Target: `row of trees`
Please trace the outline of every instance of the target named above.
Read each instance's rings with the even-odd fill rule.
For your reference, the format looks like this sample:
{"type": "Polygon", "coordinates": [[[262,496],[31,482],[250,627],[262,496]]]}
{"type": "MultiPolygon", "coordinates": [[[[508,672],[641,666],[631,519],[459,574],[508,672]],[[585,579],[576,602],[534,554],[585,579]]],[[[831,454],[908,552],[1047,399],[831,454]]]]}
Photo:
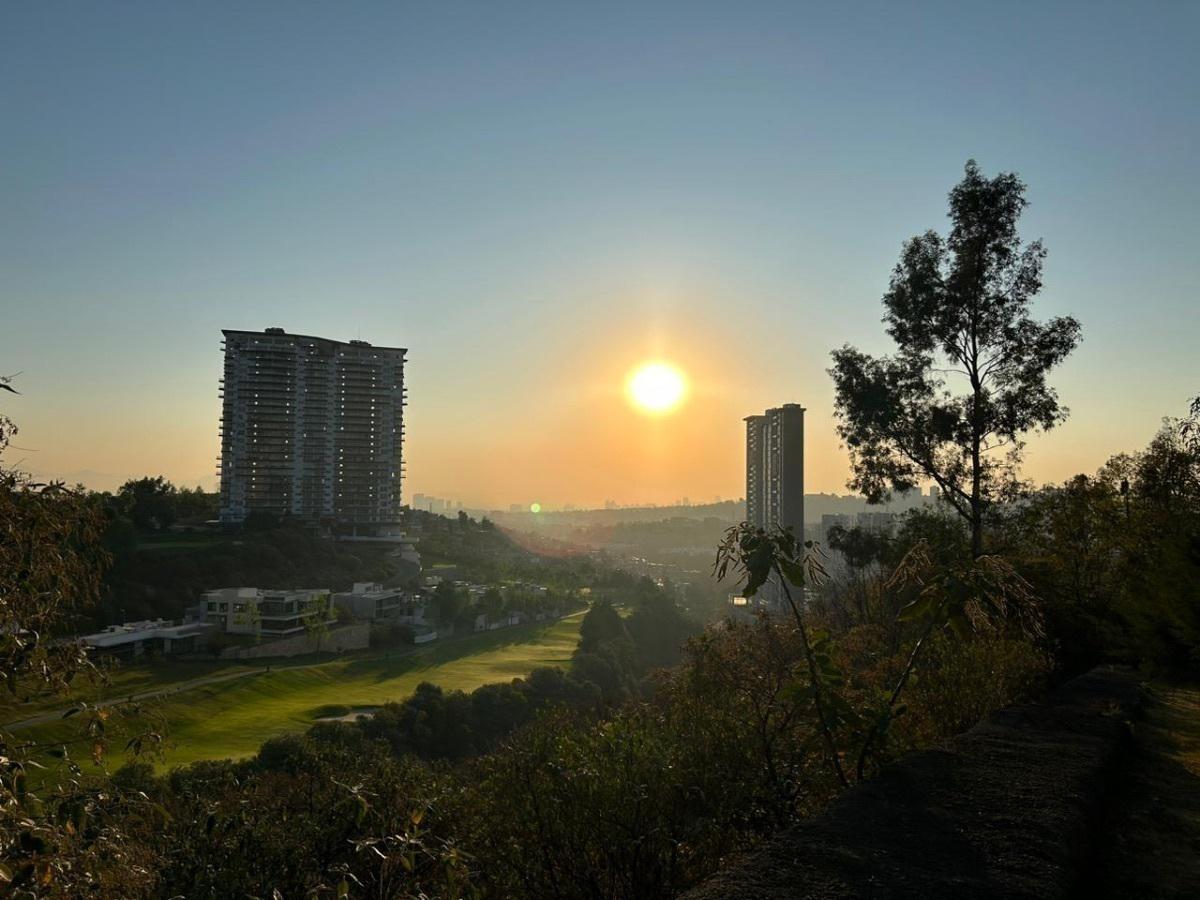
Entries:
{"type": "Polygon", "coordinates": [[[200,526],[216,519],[218,512],[218,494],[195,488],[178,487],[162,476],[129,479],[113,495],[101,494],[112,515],[125,517],[138,532],[151,533],[166,531],[175,525],[200,526]]]}
{"type": "Polygon", "coordinates": [[[538,590],[525,584],[489,586],[475,604],[464,585],[445,579],[434,588],[430,597],[428,614],[438,626],[468,631],[472,630],[477,616],[483,615],[488,625],[514,613],[534,614],[572,608],[580,605],[578,589],[566,590],[556,589],[538,590]]]}

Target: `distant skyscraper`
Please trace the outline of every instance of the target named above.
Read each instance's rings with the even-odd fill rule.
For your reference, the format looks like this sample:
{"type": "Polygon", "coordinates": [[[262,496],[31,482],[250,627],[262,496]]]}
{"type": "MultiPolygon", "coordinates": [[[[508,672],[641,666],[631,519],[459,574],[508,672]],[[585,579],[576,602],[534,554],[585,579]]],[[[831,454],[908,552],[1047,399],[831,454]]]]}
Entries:
{"type": "Polygon", "coordinates": [[[276,327],[261,332],[225,330],[221,455],[221,521],[235,523],[258,511],[315,522],[372,526],[396,522],[399,516],[402,460],[405,349],[374,347],[364,341],[345,342],[287,333],[276,327]]]}
{"type": "Polygon", "coordinates": [[[804,539],[804,408],[798,404],[787,404],[768,410],[762,415],[746,417],[746,518],[751,524],[766,527],[770,525],[791,526],[797,537],[804,539]]]}

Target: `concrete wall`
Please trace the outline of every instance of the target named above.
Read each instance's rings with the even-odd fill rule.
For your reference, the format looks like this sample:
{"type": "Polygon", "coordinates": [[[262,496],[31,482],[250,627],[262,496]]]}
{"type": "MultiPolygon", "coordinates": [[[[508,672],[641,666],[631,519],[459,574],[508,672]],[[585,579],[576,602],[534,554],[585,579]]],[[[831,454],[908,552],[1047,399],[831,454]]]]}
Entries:
{"type": "Polygon", "coordinates": [[[365,622],[332,629],[319,638],[304,634],[247,647],[229,647],[221,653],[221,659],[245,659],[295,656],[318,652],[336,652],[363,649],[369,647],[370,625],[365,622]]]}
{"type": "Polygon", "coordinates": [[[1138,710],[1141,696],[1137,679],[1129,671],[1098,669],[1065,685],[1043,702],[1004,710],[940,748],[915,753],[890,766],[876,778],[843,794],[821,815],[792,827],[684,896],[690,900],[751,900],[896,898],[1068,898],[1078,891],[1095,850],[1096,825],[1129,750],[1129,722],[1138,710]]]}

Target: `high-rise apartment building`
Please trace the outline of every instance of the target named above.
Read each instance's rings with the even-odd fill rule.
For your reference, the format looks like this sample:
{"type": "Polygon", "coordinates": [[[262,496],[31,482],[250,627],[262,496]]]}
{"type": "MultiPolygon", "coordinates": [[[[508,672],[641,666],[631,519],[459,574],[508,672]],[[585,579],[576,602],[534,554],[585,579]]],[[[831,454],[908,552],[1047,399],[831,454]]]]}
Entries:
{"type": "Polygon", "coordinates": [[[220,473],[221,479],[220,518],[233,524],[258,511],[325,524],[373,528],[399,520],[402,460],[405,349],[376,347],[364,341],[340,341],[286,333],[279,327],[260,332],[224,330],[224,362],[220,473]]]}
{"type": "Polygon", "coordinates": [[[748,523],[762,527],[773,525],[790,526],[798,538],[804,538],[804,407],[794,403],[767,410],[765,414],[746,417],[746,513],[748,523]]]}

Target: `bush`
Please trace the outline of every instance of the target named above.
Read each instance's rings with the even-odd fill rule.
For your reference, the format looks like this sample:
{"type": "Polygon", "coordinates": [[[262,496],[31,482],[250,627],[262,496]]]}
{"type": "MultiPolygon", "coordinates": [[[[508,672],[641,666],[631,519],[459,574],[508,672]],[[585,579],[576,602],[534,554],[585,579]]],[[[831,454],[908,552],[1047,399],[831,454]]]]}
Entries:
{"type": "Polygon", "coordinates": [[[906,714],[897,718],[893,733],[897,751],[927,745],[965,731],[996,710],[1037,695],[1046,688],[1051,672],[1051,657],[1028,640],[1004,636],[982,637],[965,643],[942,635],[931,645],[919,678],[911,685],[906,714]]]}

